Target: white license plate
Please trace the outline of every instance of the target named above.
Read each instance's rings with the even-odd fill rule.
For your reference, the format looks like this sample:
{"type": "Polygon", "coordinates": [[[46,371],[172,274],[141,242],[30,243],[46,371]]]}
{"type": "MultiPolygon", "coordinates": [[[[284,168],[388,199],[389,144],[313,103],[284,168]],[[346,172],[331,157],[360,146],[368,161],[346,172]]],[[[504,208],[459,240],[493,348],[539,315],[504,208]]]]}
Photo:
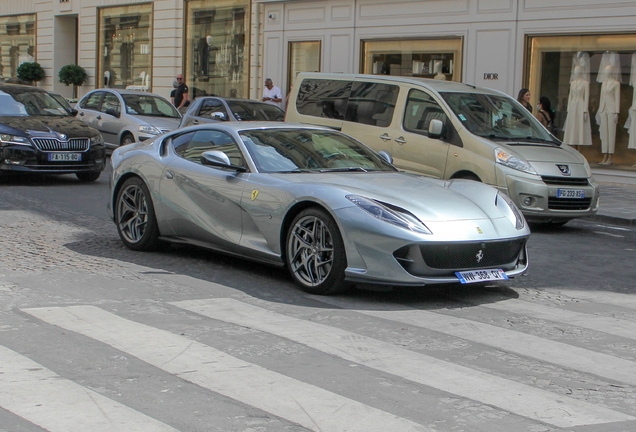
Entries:
{"type": "Polygon", "coordinates": [[[81,161],[81,153],[49,153],[48,156],[48,160],[51,161],[81,161]]]}
{"type": "Polygon", "coordinates": [[[584,198],[585,196],[584,194],[584,190],[572,189],[557,189],[557,198],[584,198]]]}
{"type": "Polygon", "coordinates": [[[502,269],[490,269],[486,270],[479,270],[459,272],[454,272],[462,284],[464,284],[480,282],[496,280],[508,280],[508,277],[502,269]]]}

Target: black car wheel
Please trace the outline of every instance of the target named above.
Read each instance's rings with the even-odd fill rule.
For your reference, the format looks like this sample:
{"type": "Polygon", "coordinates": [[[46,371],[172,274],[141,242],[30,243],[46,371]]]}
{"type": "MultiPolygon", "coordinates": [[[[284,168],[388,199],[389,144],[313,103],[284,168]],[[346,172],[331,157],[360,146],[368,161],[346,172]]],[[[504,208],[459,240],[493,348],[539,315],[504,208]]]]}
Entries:
{"type": "Polygon", "coordinates": [[[75,174],[79,180],[83,182],[93,182],[97,180],[100,176],[102,172],[79,172],[75,174]]]}
{"type": "Polygon", "coordinates": [[[296,216],[287,233],[286,246],[286,264],[294,280],[307,292],[313,294],[334,294],[345,290],[350,286],[345,280],[346,256],[343,241],[337,225],[327,212],[318,208],[308,208],[296,216]]]}
{"type": "Polygon", "coordinates": [[[115,204],[115,220],[118,232],[123,243],[132,250],[147,251],[155,250],[160,246],[158,225],[156,219],[154,208],[148,188],[140,178],[133,177],[126,180],[118,192],[115,204]]]}
{"type": "Polygon", "coordinates": [[[122,146],[131,144],[135,142],[134,136],[129,133],[125,133],[122,138],[121,143],[122,146]]]}

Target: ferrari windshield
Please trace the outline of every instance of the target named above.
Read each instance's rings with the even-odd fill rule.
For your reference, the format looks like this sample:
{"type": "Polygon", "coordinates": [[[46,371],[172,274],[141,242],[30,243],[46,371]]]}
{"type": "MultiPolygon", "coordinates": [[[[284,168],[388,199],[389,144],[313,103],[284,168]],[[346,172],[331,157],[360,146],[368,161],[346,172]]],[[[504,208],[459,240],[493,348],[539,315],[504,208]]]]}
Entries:
{"type": "Polygon", "coordinates": [[[466,128],[475,135],[496,140],[526,140],[556,144],[560,144],[533,116],[529,111],[509,97],[494,95],[474,93],[457,93],[445,92],[441,94],[452,110],[466,128]]]}
{"type": "Polygon", "coordinates": [[[0,115],[13,116],[52,116],[59,117],[70,116],[69,112],[56,100],[48,93],[41,91],[34,91],[29,89],[24,85],[25,89],[13,89],[10,91],[0,91],[0,115]]]}
{"type": "Polygon", "coordinates": [[[241,131],[240,135],[257,167],[260,172],[272,173],[277,172],[323,172],[346,171],[356,172],[377,171],[395,171],[395,168],[374,152],[351,138],[339,132],[296,128],[292,129],[273,128],[241,131]]]}

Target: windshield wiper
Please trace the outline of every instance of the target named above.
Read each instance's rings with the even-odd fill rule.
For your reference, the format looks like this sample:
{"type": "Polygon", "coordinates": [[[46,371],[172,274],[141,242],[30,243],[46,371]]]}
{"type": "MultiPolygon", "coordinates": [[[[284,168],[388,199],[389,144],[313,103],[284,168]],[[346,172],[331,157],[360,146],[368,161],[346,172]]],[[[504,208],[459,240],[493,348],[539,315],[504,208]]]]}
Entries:
{"type": "Polygon", "coordinates": [[[514,138],[507,136],[498,135],[494,134],[477,134],[478,136],[494,140],[514,140],[514,138]]]}
{"type": "Polygon", "coordinates": [[[323,172],[354,172],[352,171],[361,172],[367,172],[367,170],[361,167],[340,167],[338,168],[333,168],[321,169],[318,171],[323,172]]]}
{"type": "Polygon", "coordinates": [[[518,138],[515,140],[519,141],[523,141],[536,142],[552,144],[559,146],[560,144],[556,141],[552,139],[547,139],[535,137],[525,137],[523,138],[518,138]]]}

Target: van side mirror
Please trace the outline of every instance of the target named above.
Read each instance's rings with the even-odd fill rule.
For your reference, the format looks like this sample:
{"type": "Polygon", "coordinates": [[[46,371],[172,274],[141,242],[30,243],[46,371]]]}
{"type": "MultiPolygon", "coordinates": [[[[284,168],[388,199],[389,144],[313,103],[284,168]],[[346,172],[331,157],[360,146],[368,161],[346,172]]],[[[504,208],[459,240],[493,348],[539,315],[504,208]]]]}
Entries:
{"type": "Polygon", "coordinates": [[[444,125],[442,121],[438,119],[432,119],[429,124],[428,133],[428,137],[432,139],[439,139],[442,137],[444,125]]]}

